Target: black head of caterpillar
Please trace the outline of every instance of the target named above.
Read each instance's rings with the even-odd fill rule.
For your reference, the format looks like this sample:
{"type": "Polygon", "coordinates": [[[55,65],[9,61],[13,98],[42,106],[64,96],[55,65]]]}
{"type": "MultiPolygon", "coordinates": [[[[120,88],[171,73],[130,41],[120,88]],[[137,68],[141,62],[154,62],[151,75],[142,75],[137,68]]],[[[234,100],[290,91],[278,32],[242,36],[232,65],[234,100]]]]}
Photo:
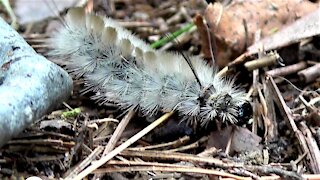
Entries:
{"type": "Polygon", "coordinates": [[[183,117],[191,122],[195,122],[204,126],[216,119],[230,123],[237,123],[241,105],[246,102],[245,92],[234,86],[234,81],[222,78],[216,75],[216,70],[205,63],[205,61],[195,56],[191,56],[187,58],[181,54],[156,50],[152,49],[149,45],[135,36],[129,31],[123,28],[116,22],[109,18],[102,18],[98,16],[90,14],[86,14],[82,8],[74,8],[69,10],[66,19],[66,26],[58,31],[51,40],[51,44],[54,50],[49,54],[56,56],[65,60],[67,68],[75,78],[83,78],[86,86],[85,92],[91,91],[97,94],[92,98],[101,102],[112,102],[117,104],[124,109],[134,109],[141,112],[147,116],[152,116],[156,114],[160,111],[176,111],[183,117]]]}
{"type": "Polygon", "coordinates": [[[238,114],[237,118],[238,120],[237,124],[239,125],[246,124],[251,117],[252,117],[253,111],[252,107],[249,101],[245,101],[244,103],[238,105],[237,110],[238,110],[238,114]]]}

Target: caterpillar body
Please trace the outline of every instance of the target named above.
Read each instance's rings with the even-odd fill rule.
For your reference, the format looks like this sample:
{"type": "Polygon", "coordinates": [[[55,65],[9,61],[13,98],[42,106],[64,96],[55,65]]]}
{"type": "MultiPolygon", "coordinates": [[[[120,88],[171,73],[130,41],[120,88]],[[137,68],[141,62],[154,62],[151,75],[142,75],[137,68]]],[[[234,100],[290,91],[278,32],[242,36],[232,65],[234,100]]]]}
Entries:
{"type": "Polygon", "coordinates": [[[137,110],[148,116],[154,115],[160,111],[176,111],[183,117],[187,119],[191,122],[195,122],[204,126],[216,119],[220,120],[224,122],[236,123],[240,112],[239,105],[245,103],[245,92],[234,86],[234,81],[217,77],[215,69],[207,65],[201,58],[194,56],[188,57],[195,72],[193,72],[183,55],[176,53],[157,50],[153,49],[146,43],[135,36],[129,31],[123,28],[115,21],[109,18],[104,18],[91,14],[86,14],[82,8],[74,8],[69,10],[66,16],[66,25],[57,32],[50,41],[53,48],[51,55],[64,59],[66,63],[66,67],[75,78],[83,78],[85,82],[85,88],[84,92],[92,91],[96,93],[92,98],[102,103],[111,102],[118,104],[122,109],[132,109],[137,110]]]}

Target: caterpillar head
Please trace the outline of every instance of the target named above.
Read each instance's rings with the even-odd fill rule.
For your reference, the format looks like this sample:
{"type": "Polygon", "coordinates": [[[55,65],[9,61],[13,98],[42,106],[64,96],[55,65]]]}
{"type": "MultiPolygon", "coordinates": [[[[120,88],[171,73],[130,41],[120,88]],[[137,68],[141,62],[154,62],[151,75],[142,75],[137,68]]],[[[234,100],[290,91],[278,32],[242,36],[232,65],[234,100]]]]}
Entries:
{"type": "Polygon", "coordinates": [[[235,124],[240,125],[247,124],[247,123],[250,118],[252,118],[253,110],[251,105],[249,101],[244,101],[244,102],[239,104],[237,107],[238,112],[237,115],[238,122],[235,124]]]}
{"type": "Polygon", "coordinates": [[[231,92],[225,92],[223,93],[220,91],[209,89],[204,96],[202,106],[200,111],[201,121],[202,126],[206,126],[216,118],[224,123],[228,123],[235,124],[241,122],[245,122],[251,117],[252,113],[252,109],[250,103],[246,100],[242,98],[236,97],[237,93],[231,92]]]}

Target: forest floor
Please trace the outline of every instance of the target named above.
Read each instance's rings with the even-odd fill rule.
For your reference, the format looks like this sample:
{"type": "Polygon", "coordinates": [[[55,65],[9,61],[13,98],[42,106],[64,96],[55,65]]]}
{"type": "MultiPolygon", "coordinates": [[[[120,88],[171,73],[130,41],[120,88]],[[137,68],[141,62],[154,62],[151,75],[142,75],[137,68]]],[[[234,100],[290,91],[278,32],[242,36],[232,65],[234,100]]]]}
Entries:
{"type": "MultiPolygon", "coordinates": [[[[74,92],[68,101],[58,106],[56,110],[36,121],[22,133],[10,141],[0,149],[0,179],[24,179],[33,175],[42,179],[79,178],[84,171],[89,173],[88,179],[158,179],[320,179],[320,62],[320,37],[319,16],[306,18],[311,12],[319,11],[319,2],[301,1],[291,1],[285,4],[278,0],[266,0],[259,3],[253,3],[249,0],[245,1],[223,1],[208,5],[206,1],[196,0],[181,1],[141,0],[130,1],[126,0],[95,1],[89,0],[83,5],[86,11],[113,18],[126,28],[155,48],[163,50],[183,52],[188,56],[197,55],[219,70],[217,76],[237,79],[236,84],[245,90],[253,112],[250,118],[236,125],[217,122],[210,128],[201,128],[180,122],[184,119],[178,115],[164,112],[155,117],[145,118],[138,112],[121,110],[116,104],[108,103],[101,106],[89,98],[93,93],[82,94],[83,81],[74,79],[74,92]],[[178,33],[174,40],[162,42],[162,38],[170,39],[172,33],[178,33]],[[159,120],[164,121],[160,125],[152,123],[159,120]],[[150,132],[146,134],[147,127],[150,132]]],[[[47,43],[53,32],[64,26],[61,22],[71,5],[62,1],[51,1],[43,4],[14,0],[12,6],[18,18],[16,29],[36,51],[62,67],[64,63],[59,59],[48,57],[52,45],[47,43]],[[62,7],[59,16],[39,18],[32,6],[47,8],[49,14],[62,7]]],[[[9,24],[13,21],[4,7],[0,7],[0,14],[9,24]]]]}

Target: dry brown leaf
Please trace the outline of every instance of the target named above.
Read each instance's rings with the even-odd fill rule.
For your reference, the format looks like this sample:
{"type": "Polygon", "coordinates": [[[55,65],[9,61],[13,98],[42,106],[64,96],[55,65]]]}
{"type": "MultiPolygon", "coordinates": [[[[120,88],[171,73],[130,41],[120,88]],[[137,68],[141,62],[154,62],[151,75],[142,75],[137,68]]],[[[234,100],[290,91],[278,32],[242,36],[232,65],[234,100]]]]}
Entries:
{"type": "Polygon", "coordinates": [[[262,43],[264,50],[269,50],[278,48],[298,42],[305,38],[311,37],[320,34],[320,9],[317,9],[317,10],[310,13],[293,23],[274,34],[265,38],[260,41],[257,42],[248,48],[248,53],[251,54],[258,53],[259,49],[260,48],[262,43]]]}
{"type": "Polygon", "coordinates": [[[302,16],[317,9],[320,4],[314,4],[307,0],[266,0],[262,1],[250,0],[245,1],[234,1],[231,5],[224,7],[218,3],[208,5],[205,13],[205,17],[211,28],[211,30],[216,37],[218,50],[217,57],[217,63],[220,68],[226,65],[233,59],[240,55],[249,46],[254,42],[254,34],[261,28],[261,37],[266,37],[272,34],[284,26],[293,22],[302,16]]]}
{"type": "Polygon", "coordinates": [[[261,137],[260,137],[253,133],[248,130],[248,129],[240,127],[232,129],[234,128],[230,126],[220,131],[214,131],[210,134],[208,142],[207,148],[216,147],[217,149],[221,149],[225,150],[225,149],[230,138],[231,138],[231,142],[230,153],[236,152],[241,153],[245,152],[258,151],[262,151],[262,146],[258,144],[261,142],[261,137]]]}

